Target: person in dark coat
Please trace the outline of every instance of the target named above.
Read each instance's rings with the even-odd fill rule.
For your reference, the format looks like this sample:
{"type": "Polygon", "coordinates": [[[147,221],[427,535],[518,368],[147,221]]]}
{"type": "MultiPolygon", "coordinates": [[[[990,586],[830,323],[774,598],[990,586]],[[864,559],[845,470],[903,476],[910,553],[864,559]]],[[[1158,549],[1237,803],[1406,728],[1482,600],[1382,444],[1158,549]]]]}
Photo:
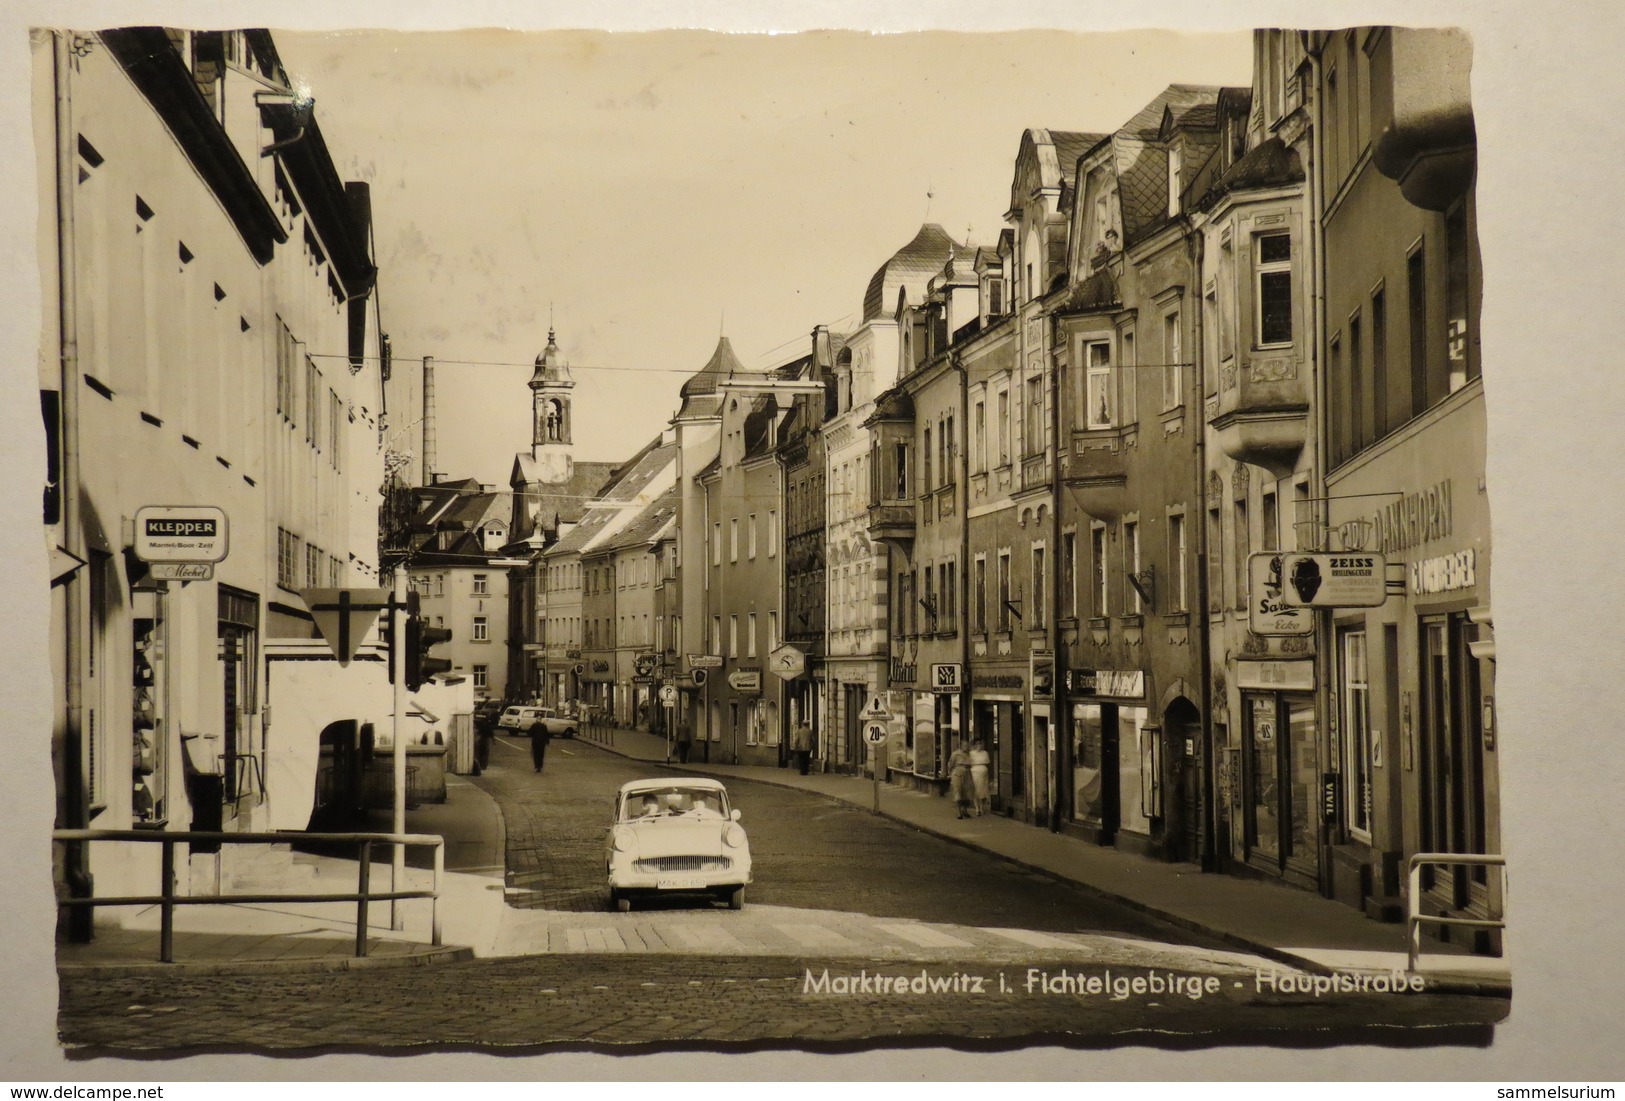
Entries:
{"type": "Polygon", "coordinates": [[[531,754],[535,772],[541,772],[544,766],[546,749],[551,735],[545,723],[539,719],[533,722],[528,731],[531,744],[531,754]]]}
{"type": "Polygon", "coordinates": [[[687,764],[693,741],[692,726],[686,719],[677,723],[675,736],[679,762],[687,764]]]}

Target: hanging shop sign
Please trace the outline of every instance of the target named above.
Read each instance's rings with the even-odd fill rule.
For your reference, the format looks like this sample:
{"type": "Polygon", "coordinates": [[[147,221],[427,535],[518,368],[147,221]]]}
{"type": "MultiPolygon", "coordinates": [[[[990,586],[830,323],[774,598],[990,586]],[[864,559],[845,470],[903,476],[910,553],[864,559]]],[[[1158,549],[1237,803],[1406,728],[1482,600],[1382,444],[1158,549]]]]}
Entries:
{"type": "Polygon", "coordinates": [[[204,506],[146,506],[137,510],[134,520],[133,551],[142,562],[214,563],[226,559],[229,547],[229,524],[225,513],[221,508],[204,506]]]}
{"type": "Polygon", "coordinates": [[[1261,553],[1248,556],[1249,587],[1248,591],[1249,629],[1259,636],[1299,636],[1313,634],[1315,614],[1309,609],[1288,602],[1284,592],[1283,554],[1275,553],[1261,553]]]}
{"type": "Polygon", "coordinates": [[[727,680],[730,687],[738,692],[757,693],[761,692],[762,675],[760,670],[736,670],[728,674],[727,680]]]}
{"type": "Polygon", "coordinates": [[[720,655],[698,654],[688,654],[687,658],[689,669],[716,669],[722,667],[723,659],[720,655]]]}
{"type": "Polygon", "coordinates": [[[930,690],[936,693],[957,693],[963,685],[962,663],[955,663],[935,663],[930,666],[930,690]]]}
{"type": "Polygon", "coordinates": [[[1281,572],[1284,582],[1282,594],[1285,603],[1303,607],[1324,608],[1379,607],[1387,600],[1386,561],[1382,555],[1368,553],[1288,553],[1282,555],[1281,572]]]}
{"type": "Polygon", "coordinates": [[[786,644],[775,649],[769,656],[769,666],[773,674],[786,681],[792,680],[802,675],[806,667],[806,654],[792,645],[786,644]]]}

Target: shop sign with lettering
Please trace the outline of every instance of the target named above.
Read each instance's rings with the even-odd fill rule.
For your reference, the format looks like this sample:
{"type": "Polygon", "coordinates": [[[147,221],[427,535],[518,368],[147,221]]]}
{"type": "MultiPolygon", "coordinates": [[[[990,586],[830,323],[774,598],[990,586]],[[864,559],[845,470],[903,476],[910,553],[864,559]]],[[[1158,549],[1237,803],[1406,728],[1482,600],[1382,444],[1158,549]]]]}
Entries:
{"type": "Polygon", "coordinates": [[[1308,607],[1344,608],[1381,606],[1387,600],[1386,561],[1380,554],[1338,552],[1290,554],[1282,555],[1281,572],[1285,584],[1281,594],[1287,603],[1308,607]]]}
{"type": "Polygon", "coordinates": [[[1410,590],[1413,595],[1429,595],[1476,587],[1476,562],[1475,551],[1469,550],[1426,560],[1409,565],[1410,590]]]}
{"type": "Polygon", "coordinates": [[[1144,674],[1142,670],[1079,670],[1068,670],[1068,689],[1071,694],[1086,697],[1145,698],[1144,674]]]}
{"type": "Polygon", "coordinates": [[[1314,661],[1251,661],[1243,660],[1236,663],[1236,674],[1237,686],[1242,689],[1288,691],[1312,691],[1314,687],[1314,661]]]}
{"type": "Polygon", "coordinates": [[[1283,556],[1278,553],[1262,553],[1248,556],[1249,589],[1249,629],[1258,636],[1302,636],[1312,634],[1314,629],[1314,614],[1310,609],[1289,603],[1284,596],[1283,556]]]}
{"type": "Polygon", "coordinates": [[[226,515],[221,508],[204,506],[145,506],[135,513],[133,550],[139,560],[150,563],[165,562],[211,563],[225,560],[228,551],[229,529],[226,515]]]}

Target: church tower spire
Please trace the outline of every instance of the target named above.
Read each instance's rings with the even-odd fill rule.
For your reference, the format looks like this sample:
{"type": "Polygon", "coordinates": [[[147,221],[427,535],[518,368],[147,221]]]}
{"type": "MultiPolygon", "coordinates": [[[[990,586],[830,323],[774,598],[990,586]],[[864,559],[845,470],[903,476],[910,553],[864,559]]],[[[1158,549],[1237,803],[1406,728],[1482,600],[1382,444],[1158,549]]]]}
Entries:
{"type": "Polygon", "coordinates": [[[550,327],[546,348],[536,357],[534,373],[527,384],[532,392],[533,414],[533,434],[531,454],[542,480],[557,483],[567,482],[573,473],[571,392],[575,385],[569,366],[558,346],[555,331],[550,327]]]}

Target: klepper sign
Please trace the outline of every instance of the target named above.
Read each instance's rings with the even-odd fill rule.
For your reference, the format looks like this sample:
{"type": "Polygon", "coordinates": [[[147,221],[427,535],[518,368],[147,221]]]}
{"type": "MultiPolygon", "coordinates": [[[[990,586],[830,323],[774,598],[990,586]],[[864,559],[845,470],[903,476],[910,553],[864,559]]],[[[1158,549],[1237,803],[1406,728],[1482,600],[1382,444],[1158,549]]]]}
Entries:
{"type": "Polygon", "coordinates": [[[152,563],[214,563],[226,559],[229,543],[227,518],[222,508],[202,506],[148,506],[137,510],[134,521],[134,552],[141,561],[152,563]]]}
{"type": "Polygon", "coordinates": [[[1261,636],[1302,636],[1314,633],[1314,613],[1287,600],[1284,591],[1283,555],[1271,552],[1250,555],[1248,560],[1249,576],[1249,627],[1252,632],[1261,636]]]}
{"type": "Polygon", "coordinates": [[[1382,605],[1387,598],[1386,559],[1381,555],[1362,552],[1325,552],[1282,555],[1283,596],[1287,603],[1307,607],[1374,607],[1382,605]]]}

